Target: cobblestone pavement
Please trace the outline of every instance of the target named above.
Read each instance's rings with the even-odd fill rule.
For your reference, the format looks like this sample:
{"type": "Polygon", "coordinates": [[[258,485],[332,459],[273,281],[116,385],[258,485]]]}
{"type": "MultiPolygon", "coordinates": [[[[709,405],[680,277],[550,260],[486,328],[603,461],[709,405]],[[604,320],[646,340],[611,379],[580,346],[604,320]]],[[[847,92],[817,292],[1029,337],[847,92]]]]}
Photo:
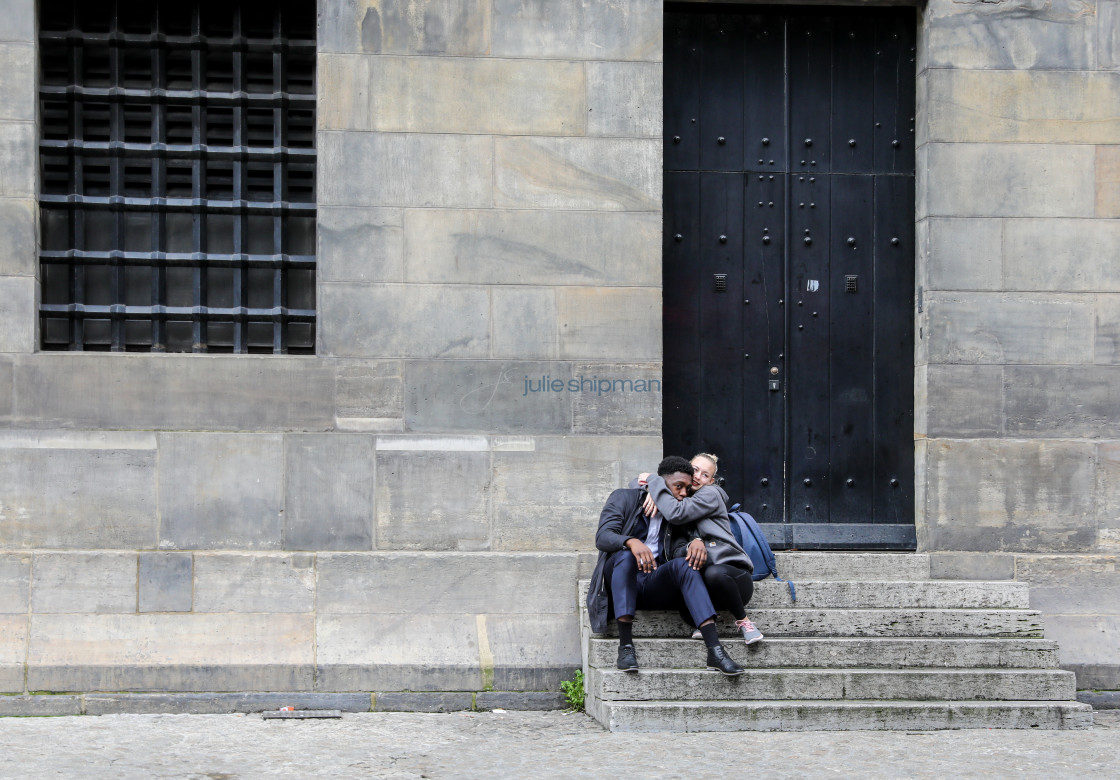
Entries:
{"type": "Polygon", "coordinates": [[[599,778],[623,772],[645,778],[679,777],[696,778],[752,775],[769,777],[966,778],[1038,777],[1057,778],[1120,778],[1120,711],[1097,712],[1097,727],[1084,731],[828,732],[789,733],[609,734],[584,715],[555,712],[492,712],[436,714],[385,713],[348,714],[341,720],[265,721],[258,715],[123,715],[45,718],[0,718],[0,778],[122,778],[189,778],[193,780],[232,780],[236,778],[459,778],[528,777],[599,778]]]}

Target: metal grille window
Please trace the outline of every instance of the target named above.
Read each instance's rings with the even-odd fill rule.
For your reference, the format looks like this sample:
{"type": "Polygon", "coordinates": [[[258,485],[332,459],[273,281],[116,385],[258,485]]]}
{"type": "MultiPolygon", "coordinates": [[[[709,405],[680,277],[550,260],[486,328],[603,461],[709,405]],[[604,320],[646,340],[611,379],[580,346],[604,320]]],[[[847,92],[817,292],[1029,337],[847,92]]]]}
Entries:
{"type": "Polygon", "coordinates": [[[46,350],[310,354],[315,345],[315,2],[137,2],[94,0],[42,0],[40,17],[41,345],[46,350]]]}

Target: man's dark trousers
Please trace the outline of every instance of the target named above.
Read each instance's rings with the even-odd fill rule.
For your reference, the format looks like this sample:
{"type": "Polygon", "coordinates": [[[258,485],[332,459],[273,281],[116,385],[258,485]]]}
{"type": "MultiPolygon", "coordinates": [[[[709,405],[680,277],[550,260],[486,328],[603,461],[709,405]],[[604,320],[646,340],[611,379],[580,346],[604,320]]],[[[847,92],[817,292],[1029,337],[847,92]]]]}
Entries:
{"type": "Polygon", "coordinates": [[[636,558],[627,548],[614,553],[609,561],[611,597],[615,616],[632,616],[638,607],[645,609],[679,609],[683,601],[697,626],[716,615],[716,611],[711,600],[701,574],[690,566],[685,558],[676,558],[660,563],[654,571],[647,573],[639,572],[636,558]]]}

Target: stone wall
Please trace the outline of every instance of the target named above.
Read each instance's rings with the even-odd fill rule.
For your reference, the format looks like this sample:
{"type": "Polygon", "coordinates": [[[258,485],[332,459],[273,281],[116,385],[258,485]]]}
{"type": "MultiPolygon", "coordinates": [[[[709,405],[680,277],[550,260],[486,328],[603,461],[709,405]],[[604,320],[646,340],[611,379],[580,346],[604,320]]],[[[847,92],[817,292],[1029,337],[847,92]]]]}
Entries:
{"type": "Polygon", "coordinates": [[[917,415],[920,548],[934,552],[935,574],[991,579],[1014,578],[1031,582],[1032,605],[1044,611],[1049,635],[1061,642],[1063,666],[1077,671],[1079,687],[1120,688],[1120,302],[1120,186],[1120,4],[1112,0],[965,2],[931,0],[922,14],[918,67],[918,284],[917,415]]]}
{"type": "MultiPolygon", "coordinates": [[[[596,516],[606,493],[661,456],[661,394],[599,389],[583,379],[658,379],[661,366],[661,3],[653,0],[319,0],[318,344],[316,357],[38,353],[35,0],[0,0],[0,690],[551,691],[578,663],[574,581],[588,566],[596,516]],[[527,392],[541,377],[549,391],[527,392]]],[[[1120,272],[1120,25],[1118,0],[929,1],[919,21],[916,410],[919,547],[932,553],[936,576],[1025,580],[1081,686],[1120,688],[1120,272]]]]}
{"type": "Polygon", "coordinates": [[[555,691],[580,663],[574,589],[605,495],[660,458],[660,394],[599,385],[601,379],[660,379],[661,5],[650,0],[620,3],[489,0],[320,0],[318,112],[318,341],[316,357],[42,353],[37,351],[37,166],[35,0],[0,1],[0,499],[0,690],[555,691]],[[544,378],[548,392],[529,392],[525,381],[544,378]]]}

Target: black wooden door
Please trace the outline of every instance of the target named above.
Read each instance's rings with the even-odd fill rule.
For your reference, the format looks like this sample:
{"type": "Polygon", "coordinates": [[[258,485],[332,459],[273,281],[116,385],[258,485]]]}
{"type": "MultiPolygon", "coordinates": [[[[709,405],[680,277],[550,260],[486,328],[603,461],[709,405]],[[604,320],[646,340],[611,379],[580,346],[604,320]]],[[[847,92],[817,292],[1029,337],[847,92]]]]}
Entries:
{"type": "Polygon", "coordinates": [[[667,8],[665,33],[664,434],[666,451],[690,456],[698,451],[716,452],[729,494],[760,522],[775,547],[807,549],[913,549],[913,378],[915,15],[913,9],[704,7],[683,4],[667,8]]]}

